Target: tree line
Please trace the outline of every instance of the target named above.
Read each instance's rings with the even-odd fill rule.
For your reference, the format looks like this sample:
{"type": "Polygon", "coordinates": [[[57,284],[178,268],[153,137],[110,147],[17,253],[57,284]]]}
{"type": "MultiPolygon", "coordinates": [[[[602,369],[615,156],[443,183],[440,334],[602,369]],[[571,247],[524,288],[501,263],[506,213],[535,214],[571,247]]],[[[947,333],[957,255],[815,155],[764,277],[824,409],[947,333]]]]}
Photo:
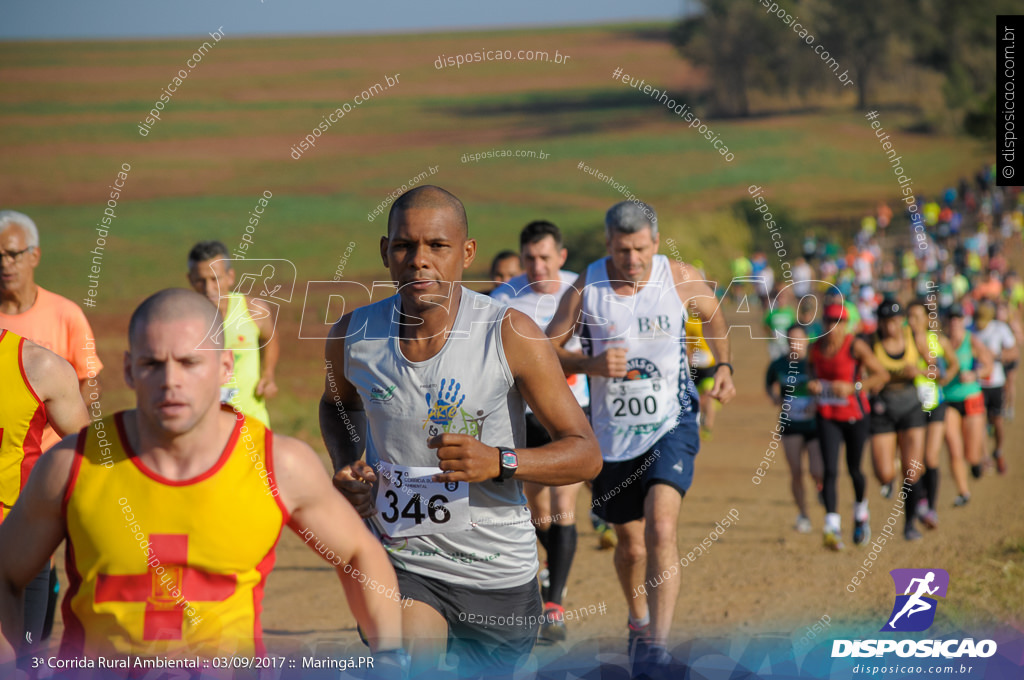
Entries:
{"type": "Polygon", "coordinates": [[[754,114],[750,96],[756,93],[798,101],[825,92],[856,91],[856,106],[862,110],[879,105],[906,105],[921,110],[929,127],[957,127],[979,136],[993,136],[995,128],[996,14],[1013,14],[1020,3],[1011,0],[695,0],[696,7],[673,28],[671,38],[681,55],[696,65],[705,67],[708,73],[707,104],[714,115],[746,117],[754,114]],[[851,82],[841,83],[837,74],[846,71],[851,82]]]}

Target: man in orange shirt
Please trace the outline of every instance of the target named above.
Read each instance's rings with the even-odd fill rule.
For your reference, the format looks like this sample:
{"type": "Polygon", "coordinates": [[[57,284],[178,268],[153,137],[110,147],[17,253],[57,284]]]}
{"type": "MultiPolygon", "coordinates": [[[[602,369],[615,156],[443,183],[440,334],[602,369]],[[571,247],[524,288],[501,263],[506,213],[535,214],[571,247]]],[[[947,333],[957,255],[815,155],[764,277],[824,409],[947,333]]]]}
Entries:
{"type": "MultiPolygon", "coordinates": [[[[45,289],[35,283],[34,273],[42,258],[37,227],[29,217],[19,212],[6,210],[0,212],[0,326],[20,335],[52,351],[70,363],[76,372],[82,397],[88,406],[99,398],[99,387],[96,377],[103,367],[95,350],[95,338],[81,307],[66,298],[45,289]]],[[[43,440],[44,450],[57,443],[59,437],[49,430],[43,440]]]]}
{"type": "MultiPolygon", "coordinates": [[[[17,501],[34,465],[42,452],[42,434],[47,423],[63,436],[88,426],[89,418],[79,393],[77,379],[71,366],[56,354],[9,331],[0,328],[0,382],[3,386],[0,396],[0,523],[17,501]]],[[[41,640],[50,589],[50,566],[48,562],[26,588],[24,612],[25,644],[30,645],[41,640]]]]}
{"type": "Polygon", "coordinates": [[[129,350],[124,357],[125,380],[136,393],[136,408],[108,416],[76,435],[69,436],[39,461],[19,501],[0,530],[0,677],[9,670],[21,623],[18,613],[19,593],[66,535],[67,565],[71,586],[63,602],[65,630],[60,653],[64,658],[100,657],[122,661],[130,655],[187,660],[225,655],[264,656],[260,615],[263,589],[283,526],[288,525],[335,566],[354,615],[379,662],[403,660],[397,579],[386,554],[347,501],[335,491],[315,453],[301,441],[271,433],[261,422],[219,404],[220,388],[231,372],[234,355],[207,331],[224,323],[216,307],[198,293],[172,288],[151,296],[136,309],[129,324],[129,350]]]}

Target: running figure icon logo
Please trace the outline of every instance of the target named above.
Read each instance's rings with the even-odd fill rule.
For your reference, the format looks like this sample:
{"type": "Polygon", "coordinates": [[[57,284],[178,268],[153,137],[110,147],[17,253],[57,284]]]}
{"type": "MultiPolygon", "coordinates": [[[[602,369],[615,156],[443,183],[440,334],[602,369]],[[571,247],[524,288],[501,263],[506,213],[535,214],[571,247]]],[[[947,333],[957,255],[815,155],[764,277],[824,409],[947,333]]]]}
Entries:
{"type": "Polygon", "coordinates": [[[925,630],[931,626],[934,620],[938,602],[935,597],[945,598],[949,583],[949,575],[944,569],[895,569],[890,571],[897,593],[892,612],[886,624],[880,631],[916,632],[925,630]]]}

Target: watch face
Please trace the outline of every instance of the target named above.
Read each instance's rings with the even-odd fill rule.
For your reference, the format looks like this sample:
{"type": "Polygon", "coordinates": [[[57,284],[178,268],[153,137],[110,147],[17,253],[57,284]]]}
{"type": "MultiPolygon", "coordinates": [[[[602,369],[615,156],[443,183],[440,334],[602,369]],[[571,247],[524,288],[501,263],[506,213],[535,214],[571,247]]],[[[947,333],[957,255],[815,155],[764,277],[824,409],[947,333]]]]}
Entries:
{"type": "Polygon", "coordinates": [[[511,451],[503,451],[501,454],[501,466],[514,469],[518,467],[518,459],[516,454],[511,451]]]}

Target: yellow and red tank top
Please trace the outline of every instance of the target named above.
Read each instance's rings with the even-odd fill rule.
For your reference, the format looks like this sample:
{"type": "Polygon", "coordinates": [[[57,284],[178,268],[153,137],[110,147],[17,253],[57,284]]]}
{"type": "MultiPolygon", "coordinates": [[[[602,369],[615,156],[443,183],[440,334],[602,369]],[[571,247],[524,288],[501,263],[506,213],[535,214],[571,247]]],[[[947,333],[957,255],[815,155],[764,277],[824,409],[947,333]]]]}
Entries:
{"type": "Polygon", "coordinates": [[[264,584],[274,562],[275,548],[288,514],[278,497],[273,468],[272,434],[259,420],[239,414],[228,442],[216,463],[207,471],[188,480],[176,481],[159,476],[138,459],[125,434],[124,411],[96,422],[81,432],[64,501],[67,536],[66,566],[70,585],[63,604],[65,631],[60,651],[67,656],[210,656],[264,654],[260,617],[264,584]]]}
{"type": "Polygon", "coordinates": [[[0,523],[17,499],[42,451],[42,440],[47,421],[45,407],[31,386],[25,373],[23,361],[24,337],[0,328],[0,380],[3,386],[0,392],[0,523]]]}

